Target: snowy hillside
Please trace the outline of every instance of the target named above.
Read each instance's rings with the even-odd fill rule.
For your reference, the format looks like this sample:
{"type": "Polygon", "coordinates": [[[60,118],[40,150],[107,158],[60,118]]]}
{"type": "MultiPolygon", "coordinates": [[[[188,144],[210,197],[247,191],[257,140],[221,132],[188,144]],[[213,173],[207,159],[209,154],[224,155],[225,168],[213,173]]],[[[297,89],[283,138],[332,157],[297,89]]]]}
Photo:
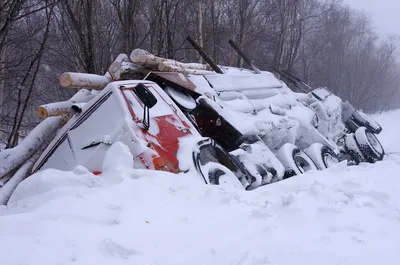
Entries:
{"type": "Polygon", "coordinates": [[[33,265],[76,264],[88,265],[117,264],[191,265],[220,264],[248,265],[253,264],[325,264],[397,264],[400,259],[400,153],[400,139],[398,135],[400,111],[394,111],[376,117],[384,129],[379,137],[389,154],[382,162],[347,168],[343,163],[322,172],[313,172],[251,191],[225,190],[220,187],[201,184],[197,179],[164,173],[129,169],[129,155],[121,152],[118,160],[109,159],[105,162],[108,169],[101,177],[91,175],[83,168],[78,168],[72,172],[49,170],[35,175],[21,183],[7,207],[0,208],[0,264],[8,265],[25,264],[33,265]]]}

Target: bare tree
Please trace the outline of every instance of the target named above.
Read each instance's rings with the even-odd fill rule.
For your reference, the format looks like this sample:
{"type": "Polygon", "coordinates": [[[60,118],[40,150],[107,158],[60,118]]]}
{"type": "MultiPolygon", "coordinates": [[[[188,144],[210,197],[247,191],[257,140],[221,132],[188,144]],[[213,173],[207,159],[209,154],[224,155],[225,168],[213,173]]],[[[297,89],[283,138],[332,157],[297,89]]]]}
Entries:
{"type": "Polygon", "coordinates": [[[316,87],[325,86],[342,98],[350,100],[357,106],[369,111],[400,107],[399,42],[396,38],[383,39],[375,31],[368,15],[350,8],[338,0],[142,0],[111,0],[103,1],[81,0],[1,0],[0,7],[0,138],[11,146],[17,142],[19,132],[31,128],[39,121],[34,113],[34,106],[51,101],[58,101],[70,97],[73,91],[59,88],[57,79],[63,71],[82,71],[90,73],[105,74],[109,64],[120,52],[129,53],[135,48],[143,48],[157,55],[185,61],[198,61],[199,57],[186,41],[187,34],[197,39],[218,64],[246,67],[227,42],[232,37],[262,70],[281,68],[292,72],[316,87]]]}
{"type": "Polygon", "coordinates": [[[18,143],[19,133],[24,116],[34,87],[35,82],[39,69],[45,46],[49,36],[51,18],[53,14],[53,7],[50,7],[49,10],[45,9],[47,21],[45,31],[38,50],[34,57],[32,59],[26,72],[20,83],[18,85],[18,99],[12,127],[11,132],[8,138],[6,148],[14,147],[18,143]],[[22,98],[22,89],[27,89],[27,94],[25,98],[22,98]],[[27,87],[26,86],[29,78],[31,78],[29,86],[27,87]]]}

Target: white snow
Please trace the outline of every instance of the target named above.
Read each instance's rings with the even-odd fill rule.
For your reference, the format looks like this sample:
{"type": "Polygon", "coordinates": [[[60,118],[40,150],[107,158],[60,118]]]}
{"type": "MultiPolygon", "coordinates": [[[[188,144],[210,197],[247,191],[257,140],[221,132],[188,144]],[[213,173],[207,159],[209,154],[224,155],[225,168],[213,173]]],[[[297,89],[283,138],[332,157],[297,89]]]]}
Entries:
{"type": "Polygon", "coordinates": [[[400,258],[400,153],[400,141],[398,135],[400,111],[394,111],[376,117],[384,129],[379,137],[390,154],[381,162],[348,167],[342,163],[323,171],[311,171],[303,175],[262,187],[252,191],[225,189],[221,187],[200,184],[196,176],[132,169],[126,159],[127,152],[121,144],[117,143],[112,146],[106,156],[107,171],[95,177],[82,166],[72,171],[46,170],[32,176],[21,183],[11,198],[7,207],[0,208],[0,262],[5,265],[104,264],[194,265],[231,264],[247,265],[254,264],[325,264],[361,264],[365,265],[388,264],[397,265],[400,258]],[[118,153],[117,165],[113,166],[117,149],[125,150],[118,153]]]}
{"type": "Polygon", "coordinates": [[[111,171],[112,172],[116,170],[132,169],[134,166],[133,160],[134,161],[133,157],[128,147],[121,142],[117,141],[106,151],[103,162],[102,168],[103,172],[107,172],[111,171]]]}
{"type": "Polygon", "coordinates": [[[283,84],[271,73],[266,72],[262,74],[250,74],[252,75],[244,74],[240,74],[218,75],[206,75],[205,77],[212,87],[217,91],[232,91],[239,90],[241,91],[246,90],[272,88],[276,88],[278,89],[283,88],[283,84]]]}
{"type": "Polygon", "coordinates": [[[393,110],[391,111],[385,112],[381,114],[372,116],[383,128],[382,132],[377,136],[379,140],[383,143],[386,153],[393,153],[400,152],[400,110],[393,110]]]}

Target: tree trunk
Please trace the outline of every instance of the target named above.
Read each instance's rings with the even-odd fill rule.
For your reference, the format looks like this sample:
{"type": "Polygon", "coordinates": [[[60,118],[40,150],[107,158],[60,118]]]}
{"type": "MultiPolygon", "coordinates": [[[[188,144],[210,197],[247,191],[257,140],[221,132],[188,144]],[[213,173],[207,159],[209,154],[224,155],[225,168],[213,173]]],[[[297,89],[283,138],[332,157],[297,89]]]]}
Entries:
{"type": "Polygon", "coordinates": [[[4,64],[5,58],[5,48],[4,46],[2,50],[0,46],[0,142],[1,144],[4,140],[5,134],[6,129],[4,123],[2,122],[3,116],[2,118],[3,110],[3,98],[5,86],[5,62],[4,64]]]}
{"type": "Polygon", "coordinates": [[[14,147],[17,143],[18,133],[20,129],[25,113],[27,107],[31,96],[39,69],[42,57],[44,52],[45,46],[49,36],[50,28],[50,24],[53,13],[53,7],[51,7],[49,11],[46,11],[47,19],[47,23],[43,38],[38,51],[35,56],[32,60],[29,66],[28,70],[25,75],[19,86],[18,97],[18,103],[14,118],[14,123],[10,134],[7,141],[7,148],[14,147]],[[25,85],[29,77],[33,76],[32,77],[26,98],[23,101],[21,95],[22,93],[22,89],[25,85]],[[21,112],[19,111],[22,106],[21,112]]]}
{"type": "MultiPolygon", "coordinates": [[[[198,38],[200,47],[202,48],[204,47],[203,34],[203,15],[202,4],[202,0],[198,0],[198,32],[199,36],[198,38]]],[[[199,58],[198,62],[200,63],[203,63],[203,60],[201,56],[199,54],[199,58]]]]}
{"type": "Polygon", "coordinates": [[[122,21],[123,25],[124,45],[123,49],[126,54],[128,54],[133,50],[134,46],[135,39],[134,32],[134,15],[136,12],[136,8],[135,4],[136,0],[126,0],[125,3],[125,10],[123,10],[124,17],[124,21],[122,21]]]}

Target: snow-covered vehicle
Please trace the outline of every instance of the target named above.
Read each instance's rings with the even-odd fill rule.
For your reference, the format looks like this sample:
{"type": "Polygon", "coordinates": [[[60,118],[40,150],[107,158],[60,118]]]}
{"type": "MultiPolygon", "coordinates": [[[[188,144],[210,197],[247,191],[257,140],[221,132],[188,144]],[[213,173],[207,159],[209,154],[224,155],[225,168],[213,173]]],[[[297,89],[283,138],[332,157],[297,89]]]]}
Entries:
{"type": "Polygon", "coordinates": [[[366,162],[373,163],[383,159],[385,152],[375,134],[379,134],[383,128],[373,119],[361,111],[356,109],[347,101],[343,101],[326,88],[319,88],[313,89],[303,81],[285,71],[276,70],[282,76],[283,76],[296,87],[302,91],[306,92],[307,97],[303,97],[301,102],[315,111],[318,118],[318,128],[324,136],[334,141],[339,147],[340,155],[346,158],[352,159],[355,163],[366,162]]]}
{"type": "MultiPolygon", "coordinates": [[[[355,110],[342,111],[346,105],[339,98],[320,89],[307,93],[295,93],[272,73],[231,67],[217,66],[210,60],[206,60],[213,68],[202,64],[184,63],[155,56],[143,50],[135,49],[129,57],[124,54],[119,55],[104,76],[79,73],[64,73],[60,78],[61,87],[82,89],[68,101],[47,104],[38,107],[38,115],[45,119],[39,126],[43,132],[39,138],[37,133],[33,133],[14,150],[6,150],[0,154],[0,161],[5,163],[0,169],[0,191],[13,189],[23,177],[47,168],[71,170],[80,164],[95,174],[101,174],[103,157],[110,146],[117,141],[126,144],[134,159],[134,167],[168,171],[174,173],[195,171],[208,184],[227,184],[251,189],[311,170],[322,170],[342,160],[352,160],[358,163],[363,161],[374,162],[383,158],[384,151],[374,134],[358,120],[351,123],[359,125],[351,132],[345,116],[354,117],[355,110]],[[27,155],[21,156],[16,155],[22,148],[27,155]],[[34,144],[36,139],[47,139],[34,144]],[[58,120],[68,121],[65,125],[58,120]],[[13,177],[14,172],[19,178],[13,177]]],[[[367,121],[367,116],[360,114],[367,121]]]]}
{"type": "MultiPolygon", "coordinates": [[[[94,174],[101,174],[103,169],[103,160],[107,151],[113,143],[121,142],[127,146],[134,159],[134,167],[178,173],[195,172],[206,184],[223,184],[250,189],[254,188],[255,177],[251,172],[263,170],[264,174],[259,184],[264,184],[283,178],[284,168],[260,139],[254,135],[243,135],[227,121],[214,116],[217,120],[213,120],[213,109],[204,101],[200,101],[196,108],[197,115],[202,116],[204,121],[209,123],[201,126],[202,130],[208,130],[218,142],[208,137],[203,137],[191,121],[184,114],[165,91],[152,81],[142,80],[111,81],[97,94],[82,88],[70,101],[49,104],[39,107],[38,112],[45,116],[62,117],[68,121],[61,128],[42,123],[36,129],[42,129],[40,133],[34,132],[16,148],[0,153],[0,159],[3,163],[0,173],[0,178],[3,182],[0,188],[0,200],[3,204],[10,195],[10,193],[23,178],[41,170],[52,168],[63,170],[72,170],[78,166],[83,166],[94,174]],[[18,151],[25,147],[33,152],[25,157],[18,156],[18,151]],[[54,138],[49,142],[38,144],[34,141],[42,137],[54,138]],[[225,128],[230,140],[223,141],[225,136],[217,127],[225,128]],[[253,156],[252,149],[257,149],[258,158],[253,156]],[[46,130],[55,134],[42,133],[46,130]],[[13,175],[15,169],[18,169],[17,175],[13,175]],[[208,118],[204,119],[205,114],[208,118]]],[[[55,117],[48,117],[45,121],[50,120],[55,117]]]]}
{"type": "MultiPolygon", "coordinates": [[[[196,100],[197,103],[206,102],[211,108],[213,113],[217,113],[216,118],[211,119],[206,115],[198,117],[196,108],[191,110],[184,106],[190,97],[186,91],[169,85],[166,90],[180,107],[185,111],[188,117],[194,116],[193,123],[199,127],[203,136],[208,136],[219,142],[234,142],[235,137],[228,135],[233,130],[215,126],[225,137],[219,137],[215,132],[211,133],[201,128],[203,123],[208,120],[228,120],[240,132],[245,135],[257,135],[278,159],[286,169],[285,178],[310,170],[323,169],[329,166],[328,162],[339,161],[337,154],[332,150],[336,149],[336,144],[329,140],[318,131],[316,115],[314,111],[298,102],[295,94],[273,77],[271,73],[267,73],[255,76],[251,73],[229,73],[225,75],[207,74],[203,73],[201,77],[208,81],[201,85],[197,85],[198,90],[204,90],[196,100]],[[229,87],[229,79],[235,86],[229,87]],[[319,158],[323,156],[325,160],[319,158]]],[[[199,75],[187,75],[187,79],[199,83],[199,75]]],[[[261,171],[252,172],[259,179],[256,185],[260,185],[260,175],[261,171]]]]}
{"type": "MultiPolygon", "coordinates": [[[[271,73],[257,69],[253,72],[245,69],[218,66],[200,50],[203,57],[212,68],[208,69],[202,65],[186,64],[159,58],[139,50],[131,54],[132,61],[155,71],[145,77],[158,81],[186,114],[189,118],[192,114],[191,106],[196,106],[196,102],[190,102],[191,98],[199,100],[206,100],[218,115],[233,124],[237,130],[244,134],[258,135],[277,157],[286,169],[286,176],[291,176],[312,169],[323,169],[341,160],[351,160],[356,163],[367,161],[374,162],[383,159],[384,151],[374,134],[380,132],[381,128],[368,117],[360,112],[348,107],[352,106],[326,90],[321,88],[303,93],[295,93],[271,73]],[[158,69],[153,66],[170,64],[168,70],[179,74],[178,78],[170,73],[157,73],[158,69]],[[364,117],[364,122],[358,119],[353,123],[353,131],[349,130],[349,121],[357,117],[364,117]]],[[[216,138],[214,135],[201,132],[207,136],[216,138]]],[[[195,119],[194,124],[199,120],[195,119]]]]}
{"type": "Polygon", "coordinates": [[[75,114],[61,130],[38,159],[33,168],[32,173],[48,168],[55,168],[63,170],[72,170],[79,165],[83,166],[95,174],[101,174],[103,158],[108,148],[114,143],[118,141],[127,145],[134,159],[134,167],[156,170],[162,170],[174,173],[197,171],[207,184],[216,184],[227,183],[238,186],[248,183],[247,169],[241,165],[235,157],[229,154],[230,150],[238,152],[240,144],[224,149],[209,138],[202,137],[193,125],[163,90],[155,82],[138,80],[130,80],[128,81],[117,81],[109,84],[94,98],[82,106],[73,105],[75,114]]]}

